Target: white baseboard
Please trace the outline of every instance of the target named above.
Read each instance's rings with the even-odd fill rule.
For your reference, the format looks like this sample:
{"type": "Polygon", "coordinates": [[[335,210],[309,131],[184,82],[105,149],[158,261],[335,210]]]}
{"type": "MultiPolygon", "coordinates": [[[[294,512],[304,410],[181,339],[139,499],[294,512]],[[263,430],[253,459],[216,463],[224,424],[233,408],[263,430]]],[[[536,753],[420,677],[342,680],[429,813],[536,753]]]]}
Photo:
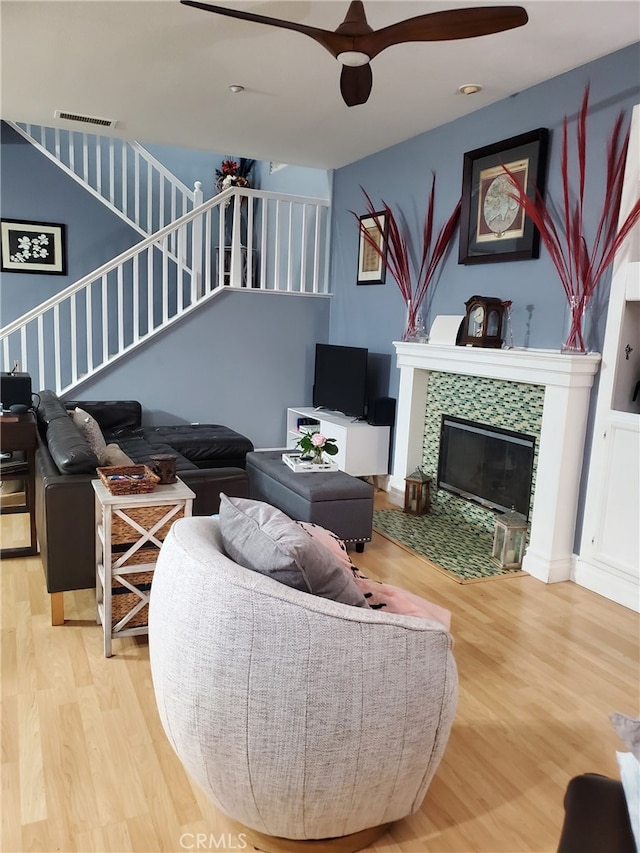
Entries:
{"type": "Polygon", "coordinates": [[[634,577],[613,571],[609,568],[601,566],[578,557],[571,579],[576,583],[616,603],[626,607],[640,614],[640,581],[639,577],[634,577]]]}

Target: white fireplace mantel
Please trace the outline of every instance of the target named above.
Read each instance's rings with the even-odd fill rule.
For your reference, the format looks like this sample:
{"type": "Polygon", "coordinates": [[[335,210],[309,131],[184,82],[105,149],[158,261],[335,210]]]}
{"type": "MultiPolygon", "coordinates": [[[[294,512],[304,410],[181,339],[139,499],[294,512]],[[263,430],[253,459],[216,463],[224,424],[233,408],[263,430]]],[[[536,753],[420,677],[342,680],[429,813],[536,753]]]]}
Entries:
{"type": "Polygon", "coordinates": [[[519,349],[491,349],[417,343],[394,342],[400,379],[393,468],[390,484],[392,490],[403,493],[405,476],[422,463],[422,448],[429,376],[434,371],[540,385],[545,387],[542,423],[538,452],[538,463],[529,543],[522,567],[533,576],[546,582],[568,580],[571,574],[577,506],[591,387],[600,364],[601,354],[572,355],[554,350],[519,349]]]}

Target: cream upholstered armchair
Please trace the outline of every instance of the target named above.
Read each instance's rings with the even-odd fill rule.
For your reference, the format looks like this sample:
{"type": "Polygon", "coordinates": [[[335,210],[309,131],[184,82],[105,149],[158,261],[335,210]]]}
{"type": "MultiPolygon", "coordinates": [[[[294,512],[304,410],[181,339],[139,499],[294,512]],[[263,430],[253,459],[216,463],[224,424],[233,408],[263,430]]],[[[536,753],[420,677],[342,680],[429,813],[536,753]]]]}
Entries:
{"type": "Polygon", "coordinates": [[[340,851],[357,850],[373,842],[392,823],[418,810],[442,757],[454,717],[457,693],[457,673],[448,632],[436,622],[347,605],[296,590],[237,564],[225,555],[217,519],[194,516],[175,523],[161,550],[153,580],[149,619],[150,660],[157,705],[168,738],[188,773],[255,846],[263,850],[304,849],[306,839],[337,839],[340,851]],[[286,846],[283,839],[297,839],[295,847],[286,846]]]}

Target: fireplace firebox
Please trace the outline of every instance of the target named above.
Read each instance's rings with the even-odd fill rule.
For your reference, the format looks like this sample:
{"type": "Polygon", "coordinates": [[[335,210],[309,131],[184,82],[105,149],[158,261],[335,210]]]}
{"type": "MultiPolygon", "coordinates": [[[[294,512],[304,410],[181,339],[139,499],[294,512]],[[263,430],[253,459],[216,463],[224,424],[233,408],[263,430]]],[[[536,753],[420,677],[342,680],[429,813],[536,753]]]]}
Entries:
{"type": "Polygon", "coordinates": [[[442,415],[437,482],[438,487],[490,509],[505,512],[513,508],[528,519],[530,507],[535,445],[535,437],[509,430],[448,415],[442,415]]]}

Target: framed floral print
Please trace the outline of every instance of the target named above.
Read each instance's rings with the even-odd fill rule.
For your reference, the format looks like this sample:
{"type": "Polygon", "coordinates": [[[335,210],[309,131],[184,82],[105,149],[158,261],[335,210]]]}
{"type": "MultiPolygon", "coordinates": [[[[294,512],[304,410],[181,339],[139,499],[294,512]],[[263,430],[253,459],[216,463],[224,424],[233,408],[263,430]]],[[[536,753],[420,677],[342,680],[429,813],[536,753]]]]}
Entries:
{"type": "Polygon", "coordinates": [[[66,275],[66,266],[65,225],[19,220],[4,220],[0,221],[0,271],[39,274],[66,275]]]}

